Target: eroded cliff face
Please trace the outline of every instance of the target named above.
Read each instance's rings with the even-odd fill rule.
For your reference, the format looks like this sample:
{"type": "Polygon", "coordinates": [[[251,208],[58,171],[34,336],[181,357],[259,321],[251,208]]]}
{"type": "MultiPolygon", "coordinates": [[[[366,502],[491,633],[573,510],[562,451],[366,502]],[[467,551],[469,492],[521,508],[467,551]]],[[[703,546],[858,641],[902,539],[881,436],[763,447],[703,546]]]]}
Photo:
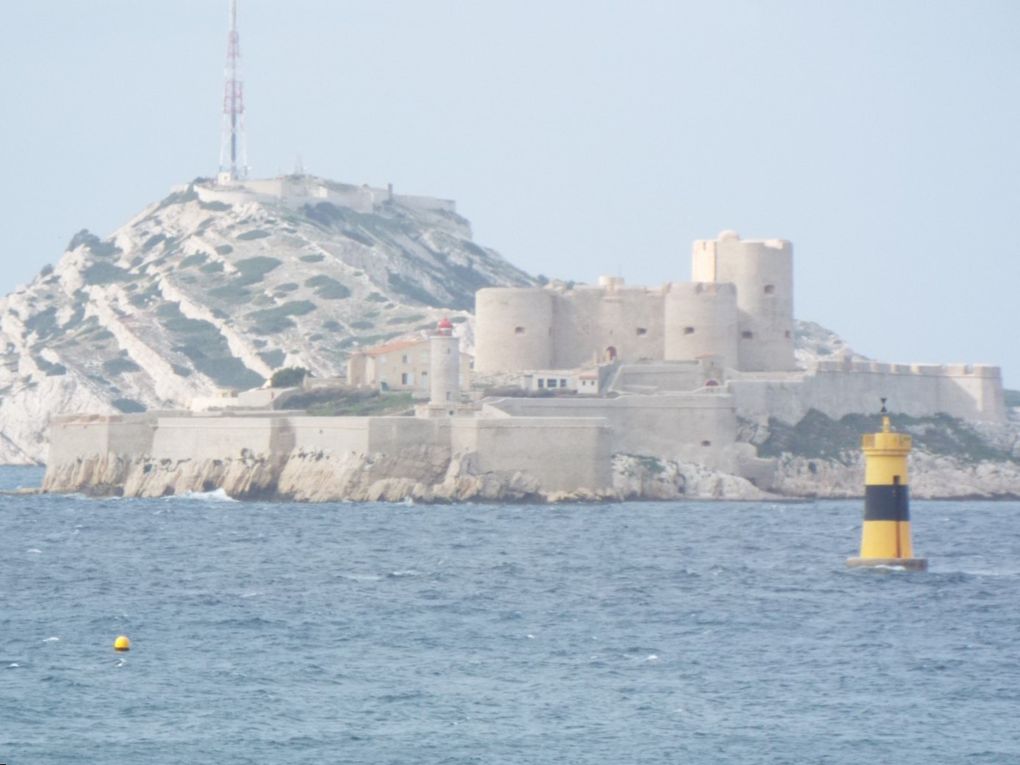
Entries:
{"type": "MultiPolygon", "coordinates": [[[[534,478],[524,473],[500,474],[481,472],[473,454],[453,454],[437,447],[407,447],[400,455],[358,454],[335,455],[327,452],[296,451],[281,459],[248,453],[237,458],[217,460],[154,460],[146,457],[128,458],[112,455],[81,459],[47,468],[43,490],[49,492],[75,492],[100,496],[153,497],[220,490],[234,498],[320,502],[343,501],[413,501],[431,503],[473,501],[528,502],[714,499],[745,501],[821,498],[850,498],[863,496],[864,468],[862,459],[848,455],[845,460],[810,458],[786,455],[779,459],[774,485],[767,492],[741,477],[713,471],[697,464],[628,455],[615,455],[611,489],[580,488],[571,492],[545,492],[534,478]]],[[[1020,498],[1020,464],[989,461],[972,462],[916,451],[911,457],[910,494],[917,499],[1020,498]]]]}
{"type": "MultiPolygon", "coordinates": [[[[910,457],[910,496],[920,499],[1013,499],[1020,498],[1020,463],[983,460],[975,462],[943,455],[936,455],[915,450],[910,457]]],[[[775,491],[787,497],[822,497],[833,498],[862,496],[864,483],[864,463],[862,457],[849,458],[845,461],[784,455],[779,461],[775,491]]]]}
{"type": "Polygon", "coordinates": [[[320,502],[337,501],[376,501],[459,502],[464,501],[533,502],[698,499],[762,499],[771,496],[739,477],[718,473],[697,465],[620,455],[614,459],[612,488],[581,488],[568,492],[546,492],[533,477],[521,472],[495,474],[480,471],[474,454],[450,454],[448,450],[434,447],[409,447],[397,455],[352,453],[338,456],[327,452],[296,451],[281,459],[248,453],[237,458],[217,460],[159,460],[111,456],[86,458],[48,467],[42,490],[49,492],[75,492],[103,496],[153,497],[219,490],[234,498],[320,502]]]}
{"type": "Polygon", "coordinates": [[[84,230],[74,237],[58,263],[0,301],[0,464],[22,464],[45,461],[48,420],[52,414],[107,413],[186,408],[193,397],[214,395],[219,389],[257,387],[280,366],[304,366],[320,377],[342,374],[351,347],[371,344],[431,326],[444,315],[464,324],[457,333],[470,345],[469,311],[477,288],[532,284],[532,278],[495,253],[472,242],[469,222],[449,209],[402,203],[400,197],[361,211],[313,199],[298,207],[263,197],[239,202],[203,201],[204,182],[197,182],[152,205],[105,240],[84,230]]]}
{"type": "MultiPolygon", "coordinates": [[[[63,465],[47,467],[43,491],[138,497],[153,497],[221,489],[230,496],[241,499],[268,499],[318,502],[333,501],[402,501],[408,499],[425,502],[478,501],[542,501],[548,498],[534,479],[520,473],[498,475],[479,472],[471,454],[450,455],[448,450],[424,446],[407,448],[398,455],[350,453],[342,456],[323,452],[296,451],[281,459],[252,454],[221,460],[158,460],[109,456],[80,459],[63,465]]],[[[606,498],[604,492],[577,491],[575,499],[593,500],[606,498]]]]}

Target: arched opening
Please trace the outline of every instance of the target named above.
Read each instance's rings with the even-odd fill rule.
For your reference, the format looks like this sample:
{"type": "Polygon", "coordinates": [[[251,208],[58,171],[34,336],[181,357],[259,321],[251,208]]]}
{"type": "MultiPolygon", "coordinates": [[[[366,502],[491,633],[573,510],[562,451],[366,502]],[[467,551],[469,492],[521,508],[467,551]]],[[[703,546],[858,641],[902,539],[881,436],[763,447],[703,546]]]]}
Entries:
{"type": "Polygon", "coordinates": [[[608,362],[612,362],[616,360],[617,356],[617,349],[612,345],[605,348],[605,356],[608,362]]]}

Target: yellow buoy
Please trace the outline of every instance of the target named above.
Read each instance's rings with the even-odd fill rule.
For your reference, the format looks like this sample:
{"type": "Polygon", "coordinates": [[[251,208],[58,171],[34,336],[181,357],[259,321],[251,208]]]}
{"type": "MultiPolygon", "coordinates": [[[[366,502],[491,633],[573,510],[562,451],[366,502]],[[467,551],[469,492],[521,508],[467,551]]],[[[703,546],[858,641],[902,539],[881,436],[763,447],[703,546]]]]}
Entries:
{"type": "Polygon", "coordinates": [[[911,436],[893,431],[883,397],[882,402],[882,432],[862,435],[862,450],[865,456],[865,509],[859,557],[847,559],[847,566],[855,567],[895,566],[922,571],[927,569],[927,559],[913,557],[909,511],[908,457],[912,447],[911,436]]]}
{"type": "Polygon", "coordinates": [[[131,647],[131,643],[128,637],[124,635],[118,635],[115,639],[113,646],[116,651],[129,651],[131,647]]]}

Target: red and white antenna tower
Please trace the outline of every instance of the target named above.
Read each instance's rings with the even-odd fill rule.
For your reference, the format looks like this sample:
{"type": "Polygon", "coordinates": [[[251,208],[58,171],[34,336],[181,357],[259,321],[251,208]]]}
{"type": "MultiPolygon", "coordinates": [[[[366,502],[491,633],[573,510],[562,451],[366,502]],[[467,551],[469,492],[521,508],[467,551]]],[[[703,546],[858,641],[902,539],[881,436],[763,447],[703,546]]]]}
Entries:
{"type": "Polygon", "coordinates": [[[229,0],[229,25],[226,67],[220,159],[219,182],[224,183],[245,179],[247,175],[247,161],[244,125],[244,108],[243,83],[241,79],[239,37],[237,25],[237,0],[229,0]]]}

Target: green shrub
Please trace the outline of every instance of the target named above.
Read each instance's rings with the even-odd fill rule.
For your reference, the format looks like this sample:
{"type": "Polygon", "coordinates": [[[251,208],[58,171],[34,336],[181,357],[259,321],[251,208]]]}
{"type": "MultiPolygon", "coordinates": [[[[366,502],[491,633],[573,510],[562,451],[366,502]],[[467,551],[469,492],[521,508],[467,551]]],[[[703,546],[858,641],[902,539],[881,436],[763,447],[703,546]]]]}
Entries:
{"type": "Polygon", "coordinates": [[[351,296],[351,292],[347,287],[337,280],[325,275],[318,275],[305,280],[305,286],[315,288],[315,294],[320,297],[326,299],[345,299],[351,296]]]}
{"type": "Polygon", "coordinates": [[[275,371],[270,380],[271,387],[276,388],[295,387],[301,385],[304,380],[310,373],[305,367],[288,367],[275,371]]]}
{"type": "Polygon", "coordinates": [[[114,407],[123,413],[139,413],[147,411],[145,405],[133,399],[120,398],[111,402],[114,407]]]}
{"type": "Polygon", "coordinates": [[[131,278],[130,273],[126,270],[105,262],[97,262],[87,267],[83,273],[83,277],[86,284],[91,285],[102,285],[125,281],[131,278]]]}
{"type": "Polygon", "coordinates": [[[209,257],[203,253],[195,253],[182,259],[179,265],[180,268],[187,268],[199,265],[205,262],[209,257]]]}
{"type": "Polygon", "coordinates": [[[240,260],[234,264],[240,275],[234,282],[238,285],[247,286],[261,281],[265,275],[281,265],[282,261],[275,258],[264,256],[256,256],[254,257],[240,260]]]}
{"type": "Polygon", "coordinates": [[[275,368],[279,367],[284,362],[286,355],[281,349],[275,349],[274,350],[261,352],[258,353],[259,358],[269,366],[275,368]]]}
{"type": "Polygon", "coordinates": [[[140,371],[141,367],[130,359],[122,357],[118,357],[104,362],[102,366],[105,373],[109,376],[116,376],[128,372],[133,372],[140,371]]]}

